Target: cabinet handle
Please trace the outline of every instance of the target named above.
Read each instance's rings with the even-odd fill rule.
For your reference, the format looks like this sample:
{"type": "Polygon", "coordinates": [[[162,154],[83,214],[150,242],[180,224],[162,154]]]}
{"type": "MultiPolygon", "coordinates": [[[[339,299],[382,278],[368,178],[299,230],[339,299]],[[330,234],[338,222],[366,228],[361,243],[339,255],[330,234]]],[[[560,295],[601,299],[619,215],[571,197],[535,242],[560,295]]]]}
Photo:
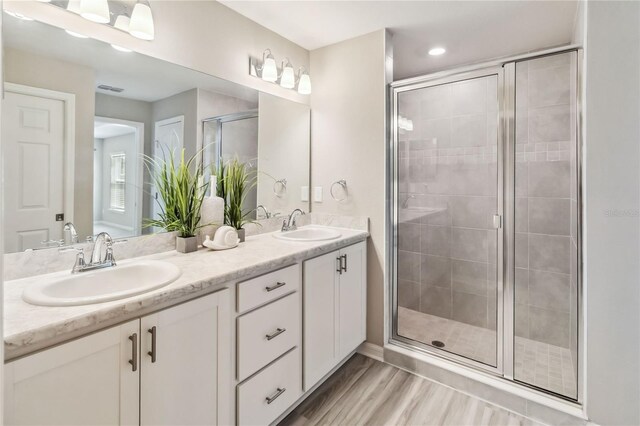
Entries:
{"type": "Polygon", "coordinates": [[[287,330],[284,328],[277,328],[277,330],[271,334],[267,334],[266,337],[268,341],[272,340],[273,339],[279,335],[285,332],[287,330]]]}
{"type": "Polygon", "coordinates": [[[265,287],[266,291],[269,292],[270,292],[286,285],[286,282],[278,282],[274,285],[265,287]]]}
{"type": "Polygon", "coordinates": [[[335,270],[341,274],[342,274],[342,256],[340,256],[336,258],[336,260],[338,263],[337,270],[335,270]]]}
{"type": "MultiPolygon", "coordinates": [[[[347,254],[345,254],[340,257],[343,258],[344,258],[344,266],[342,268],[343,271],[346,272],[347,272],[347,254]]],[[[342,262],[341,263],[342,265],[342,262]]]]}
{"type": "Polygon", "coordinates": [[[272,396],[268,397],[266,397],[267,404],[271,404],[273,402],[281,395],[286,391],[286,388],[277,388],[277,390],[272,396]]]}
{"type": "Polygon", "coordinates": [[[151,335],[151,351],[148,352],[148,355],[151,356],[151,362],[154,363],[156,362],[156,352],[157,354],[156,347],[156,326],[154,326],[147,330],[151,335]]]}
{"type": "Polygon", "coordinates": [[[134,372],[136,372],[138,367],[138,360],[137,337],[137,333],[135,333],[130,336],[129,335],[129,339],[132,343],[132,359],[128,360],[129,364],[131,364],[133,373],[134,372]]]}

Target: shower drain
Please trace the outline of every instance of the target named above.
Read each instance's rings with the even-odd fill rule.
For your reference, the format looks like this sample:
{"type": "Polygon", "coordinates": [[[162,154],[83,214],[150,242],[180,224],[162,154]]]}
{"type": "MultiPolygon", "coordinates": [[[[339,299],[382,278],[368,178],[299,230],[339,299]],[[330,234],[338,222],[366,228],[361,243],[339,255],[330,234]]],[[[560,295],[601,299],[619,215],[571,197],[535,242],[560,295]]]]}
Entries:
{"type": "Polygon", "coordinates": [[[445,346],[444,342],[437,340],[433,340],[431,343],[432,345],[436,347],[441,348],[445,347],[445,346]]]}

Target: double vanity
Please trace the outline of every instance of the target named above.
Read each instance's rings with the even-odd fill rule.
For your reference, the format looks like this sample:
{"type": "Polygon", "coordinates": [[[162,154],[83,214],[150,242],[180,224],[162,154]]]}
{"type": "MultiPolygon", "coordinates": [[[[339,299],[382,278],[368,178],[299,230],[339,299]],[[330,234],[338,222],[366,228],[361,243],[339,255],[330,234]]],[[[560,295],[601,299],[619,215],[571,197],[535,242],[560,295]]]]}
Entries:
{"type": "Polygon", "coordinates": [[[251,236],[236,249],[218,252],[203,250],[186,255],[171,251],[117,262],[117,266],[71,275],[70,270],[5,282],[5,424],[251,424],[270,424],[282,418],[356,350],[366,337],[366,230],[310,226],[286,233],[277,232],[251,236]]]}

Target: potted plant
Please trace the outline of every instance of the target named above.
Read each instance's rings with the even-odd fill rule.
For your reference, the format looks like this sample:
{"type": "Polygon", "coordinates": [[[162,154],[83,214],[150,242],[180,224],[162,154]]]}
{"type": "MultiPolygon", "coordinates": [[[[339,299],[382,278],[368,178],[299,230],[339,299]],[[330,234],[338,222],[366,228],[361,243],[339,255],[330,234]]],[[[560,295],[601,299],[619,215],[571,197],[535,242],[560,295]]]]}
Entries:
{"type": "Polygon", "coordinates": [[[172,155],[168,155],[169,160],[157,160],[146,156],[147,167],[161,200],[156,201],[160,208],[159,218],[145,220],[145,226],[161,227],[170,232],[174,231],[178,232],[176,243],[176,251],[183,253],[189,253],[197,250],[198,243],[196,237],[198,229],[207,224],[200,224],[201,208],[209,183],[203,183],[203,172],[202,167],[197,165],[197,154],[185,161],[185,149],[182,149],[180,158],[180,162],[176,164],[172,155]]]}
{"type": "Polygon", "coordinates": [[[245,232],[244,225],[253,222],[248,217],[253,210],[243,210],[243,205],[248,193],[255,185],[255,180],[246,169],[246,165],[235,158],[223,167],[220,168],[223,178],[218,187],[218,196],[222,197],[225,201],[224,219],[226,225],[234,227],[237,231],[241,242],[245,241],[245,232]]]}

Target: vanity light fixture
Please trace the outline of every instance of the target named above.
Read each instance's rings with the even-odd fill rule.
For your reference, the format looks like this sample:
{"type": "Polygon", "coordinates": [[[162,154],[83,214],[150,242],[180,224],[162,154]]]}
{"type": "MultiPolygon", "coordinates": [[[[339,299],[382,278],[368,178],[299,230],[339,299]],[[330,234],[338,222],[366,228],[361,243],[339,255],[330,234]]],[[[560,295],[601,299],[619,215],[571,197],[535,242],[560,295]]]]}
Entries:
{"type": "Polygon", "coordinates": [[[126,15],[119,15],[116,19],[114,25],[114,27],[121,30],[125,32],[129,32],[130,28],[130,18],[126,15]]]}
{"type": "Polygon", "coordinates": [[[155,31],[152,13],[148,0],[138,0],[135,5],[130,19],[129,33],[134,37],[145,40],[153,40],[155,36],[155,31]]]}
{"type": "Polygon", "coordinates": [[[291,89],[295,87],[296,80],[293,66],[287,57],[282,63],[282,73],[280,77],[280,86],[284,88],[291,89]],[[286,64],[285,62],[286,59],[286,64]]]}
{"type": "Polygon", "coordinates": [[[80,4],[80,0],[68,0],[67,7],[67,11],[80,15],[81,13],[80,4]]]}
{"type": "Polygon", "coordinates": [[[298,93],[307,95],[311,93],[311,81],[306,68],[300,67],[296,76],[292,62],[286,57],[282,62],[281,73],[276,65],[276,61],[270,49],[266,49],[263,53],[262,62],[258,59],[250,57],[250,68],[249,73],[253,76],[269,82],[275,83],[286,89],[297,90],[298,93]]]}
{"type": "Polygon", "coordinates": [[[298,86],[297,90],[299,94],[307,95],[311,93],[311,82],[310,77],[308,73],[304,67],[300,67],[298,74],[298,86]]]}
{"type": "Polygon", "coordinates": [[[91,21],[105,24],[110,22],[111,18],[110,14],[109,7],[107,0],[80,0],[80,15],[84,18],[91,21]]]}
{"type": "Polygon", "coordinates": [[[276,63],[273,55],[270,49],[266,49],[263,53],[263,61],[262,65],[259,70],[261,71],[262,75],[262,79],[269,82],[276,82],[278,78],[278,72],[276,63]]]}

